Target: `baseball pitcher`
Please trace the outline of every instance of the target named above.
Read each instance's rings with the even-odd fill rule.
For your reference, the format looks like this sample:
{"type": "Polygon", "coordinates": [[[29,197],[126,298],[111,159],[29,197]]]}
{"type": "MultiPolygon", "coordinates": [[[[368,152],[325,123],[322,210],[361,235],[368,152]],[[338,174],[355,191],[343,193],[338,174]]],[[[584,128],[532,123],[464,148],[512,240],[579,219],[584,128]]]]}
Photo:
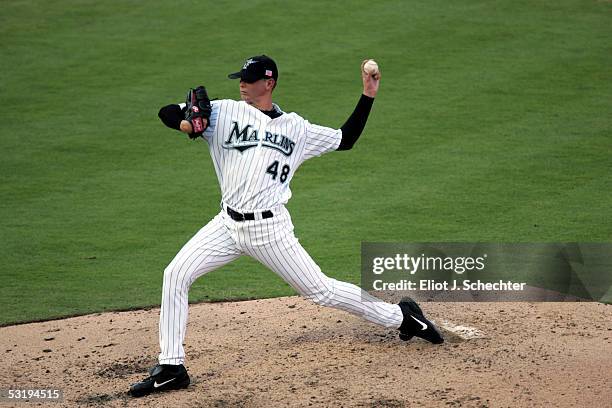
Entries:
{"type": "Polygon", "coordinates": [[[229,75],[229,79],[239,79],[240,101],[227,99],[210,101],[204,86],[190,90],[185,103],[164,106],[158,114],[165,125],[188,134],[190,138],[203,138],[208,145],[221,190],[220,212],[185,244],[164,271],[159,329],[160,354],[158,363],[144,380],[131,386],[129,393],[137,398],[154,392],[185,388],[191,381],[184,365],[185,357],[183,346],[187,324],[189,288],[197,278],[244,255],[248,255],[270,268],[304,297],[320,305],[340,309],[385,327],[398,329],[402,341],[416,336],[437,344],[444,342],[441,334],[412,299],[407,298],[396,304],[382,302],[354,285],[327,277],[295,237],[291,217],[285,205],[291,197],[290,183],[299,166],[305,161],[329,152],[350,150],[361,135],[379,88],[381,75],[374,61],[364,61],[361,66],[363,92],[353,112],[339,130],[315,124],[294,113],[286,112],[272,102],[272,94],[278,82],[279,73],[275,61],[264,55],[248,58],[240,71],[229,75]]]}

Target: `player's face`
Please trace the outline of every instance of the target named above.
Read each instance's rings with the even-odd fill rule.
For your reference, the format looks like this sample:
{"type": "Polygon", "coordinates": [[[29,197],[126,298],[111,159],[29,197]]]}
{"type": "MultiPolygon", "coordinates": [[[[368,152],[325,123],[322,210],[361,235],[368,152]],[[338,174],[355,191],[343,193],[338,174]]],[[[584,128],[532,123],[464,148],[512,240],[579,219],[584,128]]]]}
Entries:
{"type": "Polygon", "coordinates": [[[255,82],[251,83],[246,82],[242,80],[240,82],[240,93],[241,99],[247,103],[252,105],[257,103],[261,98],[267,95],[271,92],[273,88],[274,80],[270,79],[262,79],[255,82]]]}

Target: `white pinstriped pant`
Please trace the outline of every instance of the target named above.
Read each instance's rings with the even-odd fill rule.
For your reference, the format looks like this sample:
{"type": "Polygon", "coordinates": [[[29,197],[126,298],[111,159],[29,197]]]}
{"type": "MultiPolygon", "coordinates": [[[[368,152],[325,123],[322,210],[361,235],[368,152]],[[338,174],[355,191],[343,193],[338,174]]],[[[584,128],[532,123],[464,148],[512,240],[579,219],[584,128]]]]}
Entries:
{"type": "Polygon", "coordinates": [[[282,205],[272,218],[261,220],[236,222],[223,211],[216,216],[187,242],[164,271],[162,300],[159,325],[159,336],[161,352],[159,356],[159,364],[183,364],[185,357],[183,346],[186,330],[188,310],[188,292],[191,285],[197,278],[236,259],[244,254],[253,257],[276,273],[297,291],[301,295],[320,305],[334,307],[359,316],[371,322],[390,328],[399,328],[403,318],[399,305],[382,302],[355,285],[339,281],[325,276],[317,265],[299,243],[293,232],[293,226],[289,213],[282,205]]]}

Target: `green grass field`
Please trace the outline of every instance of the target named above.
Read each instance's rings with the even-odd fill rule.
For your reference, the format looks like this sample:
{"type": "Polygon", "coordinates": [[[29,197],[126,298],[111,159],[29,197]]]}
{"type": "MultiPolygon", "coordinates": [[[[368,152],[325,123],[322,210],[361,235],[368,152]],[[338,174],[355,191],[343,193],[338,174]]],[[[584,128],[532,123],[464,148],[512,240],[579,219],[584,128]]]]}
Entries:
{"type": "MultiPolygon", "coordinates": [[[[275,100],[287,111],[295,111],[315,123],[339,127],[353,109],[361,91],[359,68],[362,58],[374,57],[382,67],[382,86],[364,135],[352,151],[335,153],[305,163],[292,182],[294,197],[289,204],[299,240],[328,275],[357,283],[359,279],[361,241],[606,242],[612,239],[612,34],[611,3],[602,1],[562,1],[294,2],[267,1],[213,2],[20,0],[5,2],[0,18],[0,114],[1,182],[0,324],[90,312],[160,304],[162,270],[189,237],[218,212],[220,193],[205,143],[194,143],[163,126],[156,115],[162,105],[183,100],[187,88],[205,83],[212,97],[237,99],[237,82],[226,79],[248,56],[265,53],[275,58],[281,71],[275,100]]],[[[253,260],[243,258],[195,282],[189,297],[193,301],[292,295],[290,287],[253,260]]]]}

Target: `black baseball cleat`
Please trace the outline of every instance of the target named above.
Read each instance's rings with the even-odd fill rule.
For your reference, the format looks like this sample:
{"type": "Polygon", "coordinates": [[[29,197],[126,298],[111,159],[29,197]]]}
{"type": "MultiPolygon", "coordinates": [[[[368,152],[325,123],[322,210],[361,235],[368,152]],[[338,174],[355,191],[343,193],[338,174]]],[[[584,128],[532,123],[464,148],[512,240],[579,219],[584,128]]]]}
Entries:
{"type": "Polygon", "coordinates": [[[421,309],[413,299],[406,297],[401,300],[398,305],[400,306],[403,314],[403,321],[399,329],[400,333],[399,336],[401,340],[408,341],[414,336],[422,338],[434,344],[440,344],[444,342],[442,335],[432,322],[425,318],[421,309]]]}
{"type": "Polygon", "coordinates": [[[184,365],[162,365],[158,364],[151,369],[149,371],[150,376],[139,382],[132,384],[128,393],[130,395],[134,397],[141,397],[156,392],[160,392],[185,388],[190,384],[190,378],[184,365]]]}

